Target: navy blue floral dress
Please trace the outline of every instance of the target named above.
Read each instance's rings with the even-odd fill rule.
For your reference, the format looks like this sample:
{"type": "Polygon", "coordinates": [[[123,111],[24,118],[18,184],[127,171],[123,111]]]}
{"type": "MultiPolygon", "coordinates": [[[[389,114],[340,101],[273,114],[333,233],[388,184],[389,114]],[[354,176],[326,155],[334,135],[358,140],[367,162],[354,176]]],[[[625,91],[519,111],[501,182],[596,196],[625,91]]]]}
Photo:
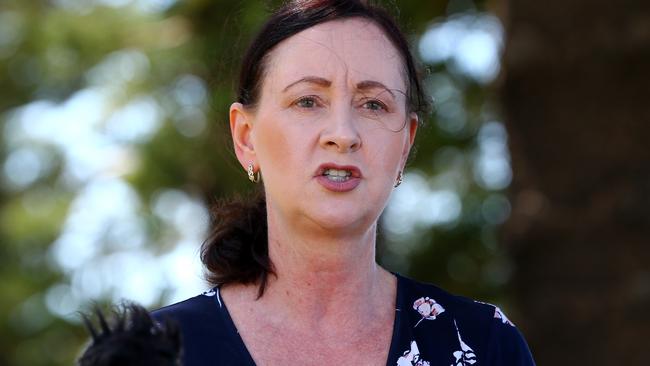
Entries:
{"type": "MultiPolygon", "coordinates": [[[[535,365],[525,340],[519,332],[498,307],[452,295],[432,285],[420,283],[396,274],[398,280],[395,322],[387,366],[522,366],[535,365]]],[[[242,341],[217,288],[184,301],[154,311],[152,316],[161,321],[167,318],[174,319],[180,324],[183,338],[183,366],[226,365],[249,366],[256,365],[242,341]]]]}

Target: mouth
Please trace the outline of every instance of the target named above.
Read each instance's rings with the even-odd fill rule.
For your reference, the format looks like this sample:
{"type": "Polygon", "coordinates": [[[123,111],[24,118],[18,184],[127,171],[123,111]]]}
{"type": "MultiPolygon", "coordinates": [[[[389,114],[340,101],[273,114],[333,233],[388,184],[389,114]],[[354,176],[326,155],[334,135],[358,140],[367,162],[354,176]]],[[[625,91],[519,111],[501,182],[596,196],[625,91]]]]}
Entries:
{"type": "Polygon", "coordinates": [[[331,169],[327,169],[322,175],[328,179],[334,182],[344,182],[350,179],[350,178],[352,174],[350,171],[346,170],[331,169]]]}
{"type": "Polygon", "coordinates": [[[330,181],[338,183],[349,181],[350,179],[357,178],[361,178],[361,174],[359,169],[354,166],[344,166],[328,163],[321,165],[314,176],[321,176],[325,178],[330,181]]]}
{"type": "Polygon", "coordinates": [[[361,178],[361,171],[356,166],[350,165],[341,165],[330,163],[325,163],[320,166],[316,172],[315,177],[320,178],[324,178],[333,183],[344,183],[355,178],[361,178]]]}

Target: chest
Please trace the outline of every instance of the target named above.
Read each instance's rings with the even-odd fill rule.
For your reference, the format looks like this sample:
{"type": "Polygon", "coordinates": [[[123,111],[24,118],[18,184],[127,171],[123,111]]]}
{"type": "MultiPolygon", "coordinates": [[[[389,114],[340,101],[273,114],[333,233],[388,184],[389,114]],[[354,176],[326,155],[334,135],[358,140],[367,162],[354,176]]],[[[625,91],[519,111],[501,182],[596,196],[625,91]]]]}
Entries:
{"type": "Polygon", "coordinates": [[[273,327],[258,327],[254,325],[242,326],[240,334],[249,352],[257,365],[382,365],[386,364],[392,336],[392,321],[381,324],[375,324],[367,329],[339,331],[334,334],[325,334],[321,332],[305,330],[280,330],[273,327]]]}

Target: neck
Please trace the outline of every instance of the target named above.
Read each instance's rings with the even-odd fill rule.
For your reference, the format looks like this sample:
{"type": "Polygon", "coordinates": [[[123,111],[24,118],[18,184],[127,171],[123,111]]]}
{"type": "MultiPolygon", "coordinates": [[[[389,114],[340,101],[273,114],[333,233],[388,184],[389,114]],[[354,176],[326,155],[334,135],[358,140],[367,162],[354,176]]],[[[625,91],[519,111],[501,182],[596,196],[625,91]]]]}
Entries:
{"type": "Polygon", "coordinates": [[[298,324],[309,324],[314,328],[330,322],[366,322],[376,315],[368,309],[373,309],[376,301],[386,303],[386,299],[394,296],[394,277],[378,266],[375,261],[376,224],[364,231],[342,235],[331,235],[332,230],[313,231],[307,232],[295,230],[295,226],[283,225],[274,217],[269,215],[269,256],[273,264],[276,276],[270,276],[264,296],[259,300],[274,309],[279,309],[278,322],[294,321],[298,324]]]}

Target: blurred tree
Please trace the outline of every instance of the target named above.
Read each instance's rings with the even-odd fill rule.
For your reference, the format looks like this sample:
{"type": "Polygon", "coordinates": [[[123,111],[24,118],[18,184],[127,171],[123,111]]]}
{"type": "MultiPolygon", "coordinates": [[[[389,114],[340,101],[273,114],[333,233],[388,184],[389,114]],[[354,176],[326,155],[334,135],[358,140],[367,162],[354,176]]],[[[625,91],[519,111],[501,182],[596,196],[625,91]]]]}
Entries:
{"type": "Polygon", "coordinates": [[[548,365],[639,365],[647,363],[647,341],[650,336],[650,226],[650,170],[648,86],[650,73],[650,2],[633,0],[614,3],[606,1],[552,1],[508,0],[507,5],[507,43],[504,61],[505,77],[501,90],[513,155],[514,179],[512,189],[513,213],[504,233],[506,245],[515,253],[517,268],[514,276],[517,299],[525,316],[524,329],[539,364],[548,365]]]}
{"type": "MultiPolygon", "coordinates": [[[[0,315],[0,365],[70,365],[86,337],[74,312],[92,299],[106,304],[135,293],[153,307],[170,300],[191,271],[186,263],[168,263],[172,253],[185,246],[195,257],[200,241],[201,217],[210,201],[249,188],[245,175],[231,154],[226,120],[239,60],[252,36],[276,1],[188,0],[4,0],[0,6],[0,99],[2,183],[0,191],[0,315]]],[[[456,292],[486,300],[501,300],[509,277],[510,261],[497,242],[496,231],[509,215],[510,204],[503,194],[511,179],[506,136],[488,86],[497,73],[502,30],[497,19],[487,13],[490,4],[483,1],[457,0],[414,1],[384,1],[397,14],[412,38],[414,52],[422,58],[426,86],[435,99],[435,110],[418,133],[418,150],[408,166],[406,178],[382,220],[378,257],[388,268],[441,285],[456,292]]]]}

